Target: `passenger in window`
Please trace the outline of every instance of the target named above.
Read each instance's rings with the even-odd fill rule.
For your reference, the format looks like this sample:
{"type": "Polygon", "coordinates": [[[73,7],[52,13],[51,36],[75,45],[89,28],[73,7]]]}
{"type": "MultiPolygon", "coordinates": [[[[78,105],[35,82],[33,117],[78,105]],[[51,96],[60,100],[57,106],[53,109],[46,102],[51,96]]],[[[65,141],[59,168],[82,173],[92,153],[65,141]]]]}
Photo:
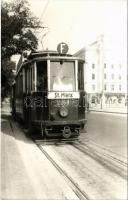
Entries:
{"type": "Polygon", "coordinates": [[[45,91],[47,87],[46,82],[46,77],[44,76],[40,76],[42,77],[39,77],[37,84],[37,90],[41,91],[45,91]]]}

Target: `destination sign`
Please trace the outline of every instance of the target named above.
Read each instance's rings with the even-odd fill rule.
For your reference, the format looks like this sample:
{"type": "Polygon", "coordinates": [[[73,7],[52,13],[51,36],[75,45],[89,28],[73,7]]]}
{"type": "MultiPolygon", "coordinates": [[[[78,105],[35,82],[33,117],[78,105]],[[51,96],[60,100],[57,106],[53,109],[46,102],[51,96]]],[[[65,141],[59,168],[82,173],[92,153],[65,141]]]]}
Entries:
{"type": "Polygon", "coordinates": [[[48,99],[79,99],[79,92],[49,92],[48,95],[48,99]]]}

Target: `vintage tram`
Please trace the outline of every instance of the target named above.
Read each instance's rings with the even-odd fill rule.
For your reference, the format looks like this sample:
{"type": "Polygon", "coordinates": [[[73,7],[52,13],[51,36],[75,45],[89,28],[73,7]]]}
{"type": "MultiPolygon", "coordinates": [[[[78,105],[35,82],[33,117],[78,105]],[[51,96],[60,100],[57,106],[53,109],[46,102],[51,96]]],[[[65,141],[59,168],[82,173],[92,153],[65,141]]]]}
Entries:
{"type": "Polygon", "coordinates": [[[57,136],[67,138],[74,136],[78,136],[80,131],[86,123],[86,116],[85,112],[86,106],[86,93],[84,90],[84,59],[79,58],[79,57],[67,54],[68,46],[64,43],[60,43],[58,46],[57,51],[47,51],[33,52],[28,56],[26,60],[22,61],[22,56],[17,67],[17,71],[15,80],[12,88],[12,112],[14,116],[23,120],[26,125],[31,133],[34,132],[35,135],[40,132],[42,136],[57,136]]]}

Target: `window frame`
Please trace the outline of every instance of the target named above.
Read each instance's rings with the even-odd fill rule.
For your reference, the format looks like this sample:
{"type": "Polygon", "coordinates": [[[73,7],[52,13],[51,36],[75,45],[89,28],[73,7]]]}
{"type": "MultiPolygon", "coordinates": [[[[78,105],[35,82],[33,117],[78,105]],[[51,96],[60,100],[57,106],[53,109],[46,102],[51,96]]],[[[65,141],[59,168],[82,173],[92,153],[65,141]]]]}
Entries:
{"type": "Polygon", "coordinates": [[[48,60],[38,60],[40,61],[36,61],[34,64],[34,68],[33,68],[35,76],[34,78],[35,82],[35,91],[40,91],[40,92],[49,90],[48,89],[48,60]],[[39,76],[38,69],[38,67],[41,67],[44,65],[47,65],[45,66],[44,66],[46,71],[46,76],[47,76],[46,80],[44,75],[44,77],[42,76],[44,79],[45,80],[47,81],[45,82],[43,80],[43,84],[41,83],[42,84],[41,88],[42,86],[42,90],[39,89],[40,86],[38,85],[39,83],[39,79],[40,81],[41,76],[39,76]],[[38,66],[38,63],[42,63],[42,65],[42,66],[40,66],[38,66]],[[46,85],[44,84],[46,83],[46,85]]]}
{"type": "MultiPolygon", "coordinates": [[[[78,59],[70,60],[66,60],[65,58],[64,62],[69,62],[67,63],[73,62],[74,64],[74,77],[75,81],[73,82],[75,82],[75,86],[74,90],[71,91],[78,91],[78,59]]],[[[47,67],[48,81],[48,91],[50,92],[54,92],[56,91],[52,91],[50,87],[51,83],[51,78],[50,80],[51,73],[51,69],[50,71],[51,67],[51,62],[60,62],[61,60],[60,59],[56,59],[52,60],[48,59],[47,62],[47,67]]]]}
{"type": "Polygon", "coordinates": [[[115,89],[114,84],[111,84],[111,91],[114,91],[115,89]]]}
{"type": "Polygon", "coordinates": [[[84,90],[84,62],[80,61],[78,61],[78,87],[78,91],[84,90]],[[80,71],[79,72],[79,67],[83,69],[80,71]],[[80,63],[81,65],[80,67],[79,65],[80,63]],[[80,81],[81,81],[81,82],[80,83],[80,81]]]}
{"type": "Polygon", "coordinates": [[[92,73],[92,80],[95,80],[95,75],[96,74],[92,73]]]}
{"type": "Polygon", "coordinates": [[[92,84],[92,90],[95,91],[96,89],[95,84],[92,84]]]}
{"type": "Polygon", "coordinates": [[[106,73],[104,73],[104,79],[108,78],[107,77],[106,73]]]}
{"type": "Polygon", "coordinates": [[[95,63],[92,63],[92,69],[95,69],[95,63]]]}

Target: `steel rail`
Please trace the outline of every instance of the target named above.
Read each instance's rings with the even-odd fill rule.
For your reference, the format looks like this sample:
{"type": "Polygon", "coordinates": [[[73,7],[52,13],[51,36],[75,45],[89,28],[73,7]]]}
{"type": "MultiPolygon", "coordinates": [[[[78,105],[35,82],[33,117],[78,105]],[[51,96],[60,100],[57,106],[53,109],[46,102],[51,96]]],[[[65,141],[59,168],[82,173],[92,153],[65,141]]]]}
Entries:
{"type": "Polygon", "coordinates": [[[117,162],[121,165],[125,167],[127,167],[127,163],[122,160],[116,157],[119,155],[116,156],[116,155],[117,154],[113,155],[114,153],[110,151],[108,151],[110,150],[102,147],[102,146],[95,143],[90,140],[89,139],[89,144],[90,142],[93,146],[94,147],[90,147],[87,143],[86,145],[86,141],[85,143],[80,141],[78,141],[80,145],[84,145],[94,151],[101,154],[102,155],[111,159],[116,162],[117,162]],[[102,152],[103,151],[105,152],[102,152]]]}
{"type": "Polygon", "coordinates": [[[93,145],[93,147],[91,147],[85,142],[84,144],[83,139],[81,142],[81,139],[77,138],[70,138],[68,139],[49,139],[39,140],[35,140],[36,142],[36,144],[48,145],[52,144],[50,145],[61,144],[65,144],[78,145],[82,147],[80,148],[85,148],[84,146],[86,146],[86,148],[85,150],[87,150],[87,148],[95,153],[101,154],[100,155],[112,160],[114,163],[114,161],[125,167],[127,167],[127,163],[122,160],[118,158],[117,158],[116,154],[114,157],[113,154],[109,149],[104,148],[100,145],[95,144],[95,143],[90,140],[89,141],[88,143],[93,145]],[[102,152],[103,151],[105,152],[102,152]]]}
{"type": "MultiPolygon", "coordinates": [[[[76,195],[80,200],[91,200],[85,192],[80,189],[77,183],[75,183],[73,179],[59,166],[52,158],[43,148],[41,145],[36,143],[37,142],[33,140],[34,142],[41,151],[52,164],[59,172],[64,177],[66,181],[68,181],[71,186],[72,189],[76,195]]],[[[14,135],[14,129],[12,124],[12,120],[8,117],[8,119],[11,129],[14,135]]]]}
{"type": "Polygon", "coordinates": [[[63,170],[53,159],[43,148],[41,145],[37,144],[36,144],[42,152],[46,157],[59,172],[61,174],[62,174],[66,181],[68,181],[71,186],[72,189],[77,196],[80,200],[90,200],[89,196],[83,191],[79,188],[78,184],[74,182],[74,180],[66,173],[67,172],[63,170]]]}
{"type": "Polygon", "coordinates": [[[79,140],[79,144],[80,143],[83,145],[85,145],[89,147],[89,148],[93,148],[93,147],[95,148],[99,149],[98,148],[101,150],[107,152],[105,154],[109,157],[110,156],[111,157],[118,162],[123,165],[127,167],[127,162],[126,162],[119,158],[121,158],[121,157],[125,159],[126,160],[128,159],[124,156],[119,155],[119,154],[114,152],[107,148],[99,144],[88,138],[88,140],[84,142],[82,141],[85,140],[85,136],[84,138],[80,138],[79,140]],[[94,146],[92,147],[90,147],[87,143],[87,141],[90,145],[91,143],[92,145],[94,146]]]}
{"type": "Polygon", "coordinates": [[[107,157],[106,155],[101,153],[101,152],[96,151],[96,150],[89,147],[84,144],[86,146],[80,145],[82,144],[78,142],[77,144],[73,143],[72,142],[72,146],[83,153],[87,155],[101,164],[105,167],[107,168],[118,175],[124,178],[125,179],[127,179],[127,167],[123,165],[121,164],[123,163],[116,162],[118,161],[111,158],[112,157],[107,157]]]}

